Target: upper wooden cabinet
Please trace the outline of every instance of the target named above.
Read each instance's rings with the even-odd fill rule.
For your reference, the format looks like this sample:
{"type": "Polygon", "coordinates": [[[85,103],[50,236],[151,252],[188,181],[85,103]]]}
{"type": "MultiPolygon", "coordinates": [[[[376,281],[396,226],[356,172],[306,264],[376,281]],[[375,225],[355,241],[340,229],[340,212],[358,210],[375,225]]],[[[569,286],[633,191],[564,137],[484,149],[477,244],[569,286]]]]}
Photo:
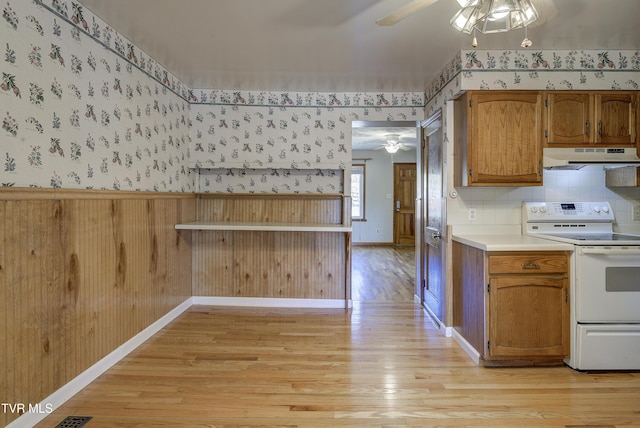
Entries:
{"type": "Polygon", "coordinates": [[[610,145],[618,147],[635,146],[638,142],[637,128],[639,119],[638,110],[638,92],[611,92],[607,91],[591,92],[567,91],[569,92],[547,92],[545,102],[547,109],[545,116],[545,129],[546,145],[551,146],[566,147],[596,145],[610,145]]]}
{"type": "Polygon", "coordinates": [[[595,134],[595,143],[618,145],[636,145],[638,140],[637,133],[637,114],[638,96],[635,91],[634,93],[599,93],[595,95],[595,111],[597,123],[597,131],[595,134]]]}
{"type": "Polygon", "coordinates": [[[585,93],[547,93],[545,103],[548,111],[546,117],[546,128],[545,135],[549,144],[567,144],[582,145],[587,144],[592,140],[594,124],[593,125],[594,99],[592,95],[585,93]]]}
{"type": "Polygon", "coordinates": [[[469,91],[455,101],[455,170],[454,186],[523,186],[542,185],[542,141],[543,133],[542,94],[536,91],[469,91]]]}

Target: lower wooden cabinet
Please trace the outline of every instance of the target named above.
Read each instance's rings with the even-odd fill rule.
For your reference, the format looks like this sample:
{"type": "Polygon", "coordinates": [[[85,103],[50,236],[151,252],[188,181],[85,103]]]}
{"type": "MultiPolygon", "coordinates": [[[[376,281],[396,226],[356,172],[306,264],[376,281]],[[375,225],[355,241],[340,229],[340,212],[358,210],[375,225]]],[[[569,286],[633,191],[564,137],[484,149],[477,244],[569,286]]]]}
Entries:
{"type": "Polygon", "coordinates": [[[561,363],[569,354],[569,253],[548,251],[536,252],[486,252],[454,241],[453,246],[454,328],[480,355],[484,365],[561,363]]]}

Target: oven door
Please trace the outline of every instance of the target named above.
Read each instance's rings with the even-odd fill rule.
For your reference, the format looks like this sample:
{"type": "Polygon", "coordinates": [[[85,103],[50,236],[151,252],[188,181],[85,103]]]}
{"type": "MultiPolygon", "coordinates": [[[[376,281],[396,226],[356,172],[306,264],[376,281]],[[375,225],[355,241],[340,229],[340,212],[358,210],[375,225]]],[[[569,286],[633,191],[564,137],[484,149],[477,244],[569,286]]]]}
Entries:
{"type": "Polygon", "coordinates": [[[576,285],[575,291],[576,313],[576,322],[581,323],[640,323],[640,246],[578,246],[577,250],[575,275],[576,285]]]}

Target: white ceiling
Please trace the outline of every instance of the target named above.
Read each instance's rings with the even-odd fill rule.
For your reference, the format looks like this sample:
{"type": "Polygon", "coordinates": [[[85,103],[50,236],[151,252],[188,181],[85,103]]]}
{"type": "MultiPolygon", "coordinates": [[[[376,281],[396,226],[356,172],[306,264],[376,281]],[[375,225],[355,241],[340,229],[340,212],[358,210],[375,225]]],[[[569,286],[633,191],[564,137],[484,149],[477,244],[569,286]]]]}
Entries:
{"type": "Polygon", "coordinates": [[[398,135],[399,141],[403,150],[415,150],[417,146],[417,127],[391,127],[369,126],[357,127],[352,128],[352,150],[378,150],[383,149],[386,142],[386,136],[392,134],[398,135]]]}
{"type": "MultiPolygon", "coordinates": [[[[423,91],[460,49],[470,49],[470,36],[459,33],[448,24],[458,8],[457,0],[440,0],[393,26],[383,27],[374,24],[377,20],[405,4],[410,0],[79,0],[83,4],[192,88],[259,90],[365,92],[388,91],[423,91]]],[[[640,49],[640,0],[555,0],[559,13],[554,19],[528,31],[534,44],[529,50],[566,49],[640,49]]],[[[520,30],[504,34],[478,35],[479,49],[518,50],[525,33],[520,30]]]]}

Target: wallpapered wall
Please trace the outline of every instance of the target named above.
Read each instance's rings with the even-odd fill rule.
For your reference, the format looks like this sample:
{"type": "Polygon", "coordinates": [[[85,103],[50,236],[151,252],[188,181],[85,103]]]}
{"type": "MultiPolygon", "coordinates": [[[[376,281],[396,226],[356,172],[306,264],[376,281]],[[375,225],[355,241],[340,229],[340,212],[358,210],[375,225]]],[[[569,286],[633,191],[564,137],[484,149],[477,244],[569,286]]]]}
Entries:
{"type": "MultiPolygon", "coordinates": [[[[444,113],[447,171],[445,197],[453,188],[453,135],[454,129],[451,109],[447,109],[447,101],[454,99],[461,91],[485,89],[500,90],[638,90],[640,82],[640,50],[611,50],[607,51],[575,50],[542,51],[525,49],[509,51],[476,50],[462,51],[453,58],[427,90],[425,113],[427,117],[440,108],[444,113]]],[[[521,205],[523,201],[549,200],[555,201],[572,199],[576,201],[605,200],[612,204],[618,225],[629,225],[633,223],[630,215],[632,207],[640,204],[640,189],[608,189],[605,185],[605,175],[602,167],[589,167],[579,171],[545,171],[543,177],[544,187],[499,188],[459,188],[455,199],[447,197],[447,223],[453,225],[521,225],[521,205]],[[476,221],[468,220],[468,208],[477,209],[476,221]]]]}
{"type": "Polygon", "coordinates": [[[305,93],[245,92],[198,90],[194,94],[199,100],[192,104],[193,125],[191,135],[193,146],[190,166],[200,167],[199,190],[208,192],[243,193],[342,193],[344,189],[344,171],[349,172],[351,161],[351,122],[355,120],[410,121],[423,119],[423,93],[305,93]]]}
{"type": "MultiPolygon", "coordinates": [[[[0,35],[4,49],[0,87],[2,127],[0,182],[3,186],[85,188],[126,190],[294,193],[333,193],[343,191],[343,171],[351,165],[351,120],[420,120],[436,111],[462,91],[470,89],[639,89],[640,54],[637,50],[599,51],[580,50],[548,51],[524,50],[502,51],[471,50],[458,53],[424,93],[303,93],[191,89],[77,2],[61,0],[8,0],[2,8],[0,35]]],[[[444,115],[446,133],[451,130],[444,115]]]]}
{"type": "Polygon", "coordinates": [[[11,0],[4,2],[0,24],[0,49],[4,50],[0,68],[3,77],[0,82],[1,152],[3,162],[0,182],[3,186],[162,191],[193,191],[194,178],[188,167],[190,106],[188,100],[188,88],[98,18],[92,15],[79,3],[57,0],[11,0]]]}
{"type": "Polygon", "coordinates": [[[0,180],[3,186],[161,191],[263,192],[270,193],[334,193],[343,191],[343,170],[349,167],[351,158],[351,120],[421,120],[424,93],[302,93],[244,92],[208,89],[193,91],[78,2],[59,0],[8,0],[2,8],[0,35],[4,57],[1,63],[2,139],[3,164],[0,180]]]}

